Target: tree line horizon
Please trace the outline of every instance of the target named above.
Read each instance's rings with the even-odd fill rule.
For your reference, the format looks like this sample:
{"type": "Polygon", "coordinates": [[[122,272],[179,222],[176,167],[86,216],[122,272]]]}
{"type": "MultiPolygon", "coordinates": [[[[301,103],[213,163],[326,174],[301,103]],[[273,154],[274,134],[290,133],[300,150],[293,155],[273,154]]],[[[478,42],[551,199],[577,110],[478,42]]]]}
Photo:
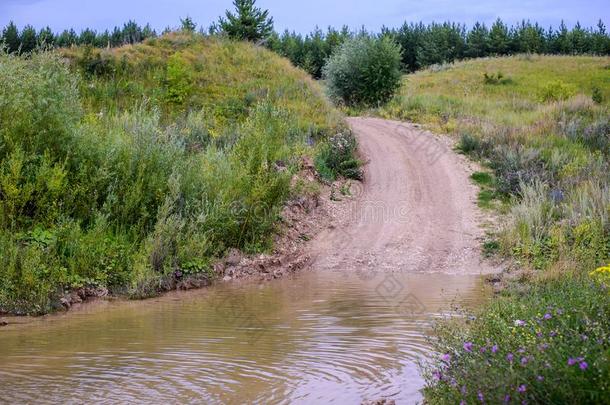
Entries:
{"type": "MultiPolygon", "coordinates": [[[[364,27],[355,31],[345,25],[339,29],[330,26],[324,31],[318,27],[306,35],[286,29],[282,34],[274,30],[272,24],[273,20],[269,18],[271,26],[261,38],[235,38],[254,41],[291,60],[293,64],[305,70],[317,79],[322,78],[322,68],[335,49],[348,39],[361,35],[389,36],[402,47],[402,67],[408,73],[437,64],[450,63],[461,59],[529,53],[564,55],[587,54],[605,56],[610,55],[610,37],[601,18],[595,27],[583,27],[578,21],[570,30],[562,20],[558,27],[545,29],[538,23],[525,20],[513,25],[508,25],[499,18],[489,27],[484,23],[477,22],[468,28],[466,24],[447,21],[440,23],[406,22],[398,28],[382,27],[379,32],[366,31],[364,27]]],[[[26,54],[40,48],[63,48],[75,46],[89,46],[99,48],[113,48],[142,42],[149,38],[154,38],[172,31],[196,31],[198,27],[190,17],[186,17],[179,28],[165,28],[160,34],[149,24],[142,26],[133,20],[111,30],[98,31],[90,28],[82,29],[79,34],[73,27],[56,34],[48,26],[38,31],[31,25],[26,25],[20,30],[12,20],[1,30],[0,43],[8,53],[26,54]]],[[[201,27],[198,32],[203,35],[234,35],[219,24],[214,23],[207,28],[201,27]]]]}

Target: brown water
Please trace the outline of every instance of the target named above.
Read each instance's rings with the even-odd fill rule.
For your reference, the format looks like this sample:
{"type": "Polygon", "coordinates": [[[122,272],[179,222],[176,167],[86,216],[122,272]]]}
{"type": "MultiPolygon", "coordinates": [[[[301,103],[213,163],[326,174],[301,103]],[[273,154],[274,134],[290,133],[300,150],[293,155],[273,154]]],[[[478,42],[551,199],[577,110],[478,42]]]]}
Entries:
{"type": "Polygon", "coordinates": [[[103,302],[86,306],[67,315],[47,317],[0,329],[0,402],[63,403],[67,402],[136,403],[317,403],[358,404],[364,399],[393,398],[398,404],[418,402],[423,383],[417,363],[433,355],[426,338],[432,320],[441,316],[455,304],[476,306],[486,299],[489,292],[479,276],[375,274],[361,277],[333,272],[303,272],[293,277],[265,284],[220,285],[206,290],[171,295],[143,302],[103,302]]]}

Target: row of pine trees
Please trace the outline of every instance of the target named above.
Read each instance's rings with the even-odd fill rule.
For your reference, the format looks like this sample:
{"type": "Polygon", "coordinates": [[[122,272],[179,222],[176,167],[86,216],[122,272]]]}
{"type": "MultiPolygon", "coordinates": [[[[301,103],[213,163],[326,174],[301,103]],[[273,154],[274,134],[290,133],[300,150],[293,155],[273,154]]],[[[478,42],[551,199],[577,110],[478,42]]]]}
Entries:
{"type": "MultiPolygon", "coordinates": [[[[610,55],[610,37],[601,19],[595,28],[584,28],[578,23],[571,30],[562,22],[557,29],[553,28],[544,29],[539,24],[525,21],[510,27],[498,18],[489,28],[484,23],[477,23],[469,30],[464,24],[450,23],[406,23],[399,28],[383,28],[379,35],[392,37],[402,48],[402,64],[405,71],[413,71],[437,64],[449,63],[460,59],[528,53],[559,54],[571,55],[578,54],[610,55]]],[[[348,38],[360,34],[351,32],[346,26],[339,30],[329,28],[326,33],[318,29],[305,36],[287,31],[280,35],[275,33],[266,41],[270,48],[287,57],[296,65],[305,69],[316,78],[321,77],[322,67],[335,48],[348,38]]]]}
{"type": "Polygon", "coordinates": [[[42,29],[38,32],[32,25],[27,25],[20,30],[12,21],[2,30],[1,40],[9,53],[28,53],[40,46],[47,47],[68,47],[76,45],[87,45],[97,47],[117,47],[128,44],[132,44],[141,42],[148,38],[157,36],[156,31],[148,24],[142,27],[134,21],[129,21],[121,27],[116,27],[111,31],[107,30],[100,32],[88,28],[83,30],[78,33],[73,29],[65,30],[60,33],[55,33],[48,27],[42,29]]]}
{"type": "MultiPolygon", "coordinates": [[[[406,23],[399,28],[383,28],[379,35],[392,37],[402,48],[402,63],[405,71],[413,71],[436,64],[449,63],[460,59],[523,53],[610,55],[610,37],[601,19],[596,27],[584,28],[578,23],[570,30],[562,21],[559,27],[545,29],[538,24],[525,21],[510,27],[498,18],[489,28],[484,23],[476,23],[469,29],[463,24],[447,22],[443,23],[406,23]]],[[[158,35],[148,24],[142,27],[134,21],[129,21],[121,27],[116,27],[111,31],[98,32],[88,28],[78,33],[73,28],[56,34],[48,27],[38,31],[29,24],[21,30],[11,21],[2,31],[2,41],[9,53],[27,53],[40,46],[65,47],[76,45],[86,45],[98,47],[115,47],[139,42],[158,35]]],[[[331,53],[347,39],[360,34],[344,27],[340,30],[330,28],[325,32],[317,28],[311,33],[304,36],[289,30],[280,35],[272,29],[272,20],[265,15],[260,17],[268,25],[257,40],[276,52],[288,58],[296,65],[307,71],[315,78],[322,77],[322,69],[331,53]]],[[[182,29],[194,30],[196,26],[188,16],[182,23],[182,29]]],[[[214,24],[207,33],[221,34],[225,32],[214,24]]]]}

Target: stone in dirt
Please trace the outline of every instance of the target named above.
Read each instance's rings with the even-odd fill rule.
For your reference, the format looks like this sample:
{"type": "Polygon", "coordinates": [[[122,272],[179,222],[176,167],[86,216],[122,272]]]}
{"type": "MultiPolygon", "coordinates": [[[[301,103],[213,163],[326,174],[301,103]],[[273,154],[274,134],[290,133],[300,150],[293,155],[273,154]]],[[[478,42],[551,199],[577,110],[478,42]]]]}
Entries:
{"type": "Polygon", "coordinates": [[[395,400],[387,399],[380,399],[378,400],[370,401],[366,401],[362,402],[362,405],[396,405],[396,404],[395,400]]]}
{"type": "Polygon", "coordinates": [[[3,320],[0,320],[0,327],[7,326],[8,324],[8,322],[3,320]]]}
{"type": "Polygon", "coordinates": [[[225,264],[231,266],[238,265],[241,261],[243,256],[241,252],[239,250],[235,249],[231,249],[227,255],[225,259],[225,264]]]}

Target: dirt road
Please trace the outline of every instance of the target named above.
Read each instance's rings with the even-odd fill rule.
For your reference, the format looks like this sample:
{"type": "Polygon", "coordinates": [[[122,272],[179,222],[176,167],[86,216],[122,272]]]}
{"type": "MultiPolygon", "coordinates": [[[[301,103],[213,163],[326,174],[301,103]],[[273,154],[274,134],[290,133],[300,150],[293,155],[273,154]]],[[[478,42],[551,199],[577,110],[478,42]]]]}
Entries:
{"type": "Polygon", "coordinates": [[[380,271],[423,272],[438,272],[456,274],[484,274],[496,271],[490,264],[481,260],[482,215],[476,204],[477,188],[469,179],[470,170],[465,158],[454,152],[448,139],[425,132],[409,124],[372,118],[354,118],[349,120],[359,142],[361,153],[366,162],[364,182],[351,187],[351,193],[356,194],[335,224],[328,227],[313,240],[310,253],[315,267],[341,271],[355,271],[362,274],[380,271]]]}

